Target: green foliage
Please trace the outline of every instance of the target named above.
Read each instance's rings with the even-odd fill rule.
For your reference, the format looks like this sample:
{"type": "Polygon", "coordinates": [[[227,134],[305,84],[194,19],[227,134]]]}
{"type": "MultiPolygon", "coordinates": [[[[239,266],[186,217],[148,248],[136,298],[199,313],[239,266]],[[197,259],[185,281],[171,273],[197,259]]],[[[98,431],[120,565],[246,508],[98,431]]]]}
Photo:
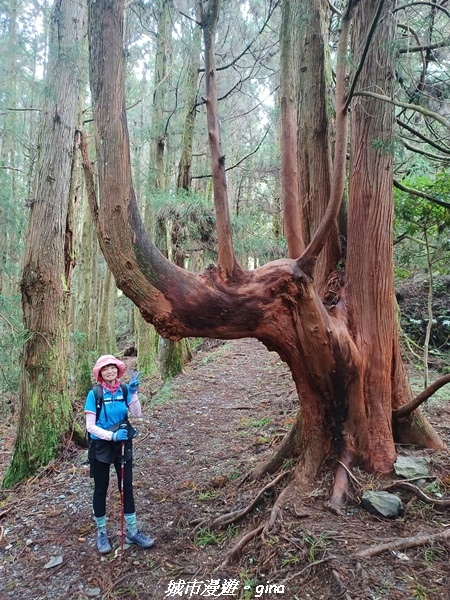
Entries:
{"type": "Polygon", "coordinates": [[[205,501],[212,500],[216,498],[220,495],[220,492],[216,490],[208,490],[199,493],[198,498],[199,501],[205,501]]]}
{"type": "Polygon", "coordinates": [[[151,401],[151,407],[162,405],[179,400],[179,398],[173,391],[173,382],[168,382],[163,385],[153,397],[151,401]]]}
{"type": "Polygon", "coordinates": [[[218,545],[221,540],[221,536],[215,533],[210,531],[210,529],[206,528],[200,528],[196,533],[195,540],[195,544],[201,548],[207,545],[218,545]]]}
{"type": "Polygon", "coordinates": [[[238,535],[239,531],[239,528],[236,526],[231,524],[227,526],[226,533],[226,539],[229,540],[233,539],[234,538],[238,535]]]}
{"type": "Polygon", "coordinates": [[[429,547],[421,550],[421,555],[422,553],[423,560],[426,565],[431,565],[435,562],[444,560],[446,556],[446,552],[443,548],[437,547],[429,547]]]}
{"type": "MultiPolygon", "coordinates": [[[[395,189],[394,193],[395,209],[395,235],[399,243],[395,244],[396,276],[401,279],[422,272],[426,272],[428,268],[427,245],[428,245],[434,275],[445,275],[450,273],[450,235],[450,210],[434,203],[429,200],[395,189]]],[[[433,176],[426,174],[418,174],[402,181],[405,186],[441,200],[450,203],[450,175],[446,170],[433,176]]]]}
{"type": "MultiPolygon", "coordinates": [[[[426,279],[415,284],[407,284],[405,289],[411,288],[406,297],[402,296],[403,287],[399,288],[400,307],[402,311],[401,326],[404,333],[419,345],[423,345],[429,319],[427,306],[429,289],[429,283],[426,279]]],[[[444,352],[450,350],[450,311],[448,305],[448,299],[450,295],[450,278],[448,276],[433,279],[433,317],[430,335],[430,347],[436,352],[444,352]]]]}
{"type": "Polygon", "coordinates": [[[233,471],[228,475],[228,479],[231,481],[233,481],[239,478],[241,474],[239,471],[233,471]]]}
{"type": "MultiPolygon", "coordinates": [[[[204,196],[182,190],[175,193],[169,193],[157,192],[152,194],[151,205],[157,219],[162,220],[168,228],[172,241],[179,246],[186,257],[191,257],[200,252],[204,263],[217,261],[217,243],[214,208],[204,196]]],[[[238,215],[232,214],[231,221],[234,240],[235,251],[239,259],[245,267],[257,266],[286,255],[286,246],[284,238],[277,238],[274,232],[271,213],[261,204],[256,203],[247,206],[238,215]]]]}
{"type": "Polygon", "coordinates": [[[306,546],[308,550],[308,556],[311,563],[313,563],[319,560],[319,556],[322,552],[326,550],[331,543],[329,533],[325,531],[320,536],[316,537],[310,534],[305,535],[304,540],[306,546]]]}
{"type": "Polygon", "coordinates": [[[250,208],[247,213],[235,216],[232,220],[235,250],[240,262],[246,267],[256,267],[269,261],[278,259],[287,255],[287,248],[284,238],[276,238],[274,234],[272,221],[269,217],[269,213],[256,205],[250,208]]]}
{"type": "Polygon", "coordinates": [[[391,139],[387,139],[385,140],[381,139],[377,139],[373,140],[372,144],[372,148],[377,151],[384,155],[390,155],[395,156],[398,150],[403,151],[403,146],[401,142],[398,138],[393,138],[391,139]]]}
{"type": "Polygon", "coordinates": [[[415,582],[412,591],[412,595],[415,600],[430,600],[434,595],[434,590],[427,587],[418,582],[415,582]]]}
{"type": "Polygon", "coordinates": [[[172,241],[176,243],[188,258],[199,252],[203,252],[205,260],[217,260],[215,221],[214,209],[204,196],[180,189],[177,193],[165,192],[153,192],[150,201],[150,205],[157,219],[165,223],[172,241]]]}
{"type": "Polygon", "coordinates": [[[22,424],[22,435],[18,436],[16,440],[12,460],[8,467],[2,484],[2,488],[9,488],[37,472],[39,468],[46,466],[56,455],[60,447],[62,433],[67,431],[71,419],[72,409],[67,394],[60,394],[60,373],[56,371],[55,379],[45,378],[44,374],[34,382],[28,381],[28,411],[25,415],[22,424]],[[45,397],[45,402],[41,401],[45,397]]]}

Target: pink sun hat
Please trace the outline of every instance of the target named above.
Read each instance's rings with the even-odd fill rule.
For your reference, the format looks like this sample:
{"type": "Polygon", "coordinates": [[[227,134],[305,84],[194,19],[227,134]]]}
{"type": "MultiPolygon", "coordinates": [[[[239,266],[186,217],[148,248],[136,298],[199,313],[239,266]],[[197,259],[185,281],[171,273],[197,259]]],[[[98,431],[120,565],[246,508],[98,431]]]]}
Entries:
{"type": "Polygon", "coordinates": [[[102,381],[102,378],[100,376],[100,371],[105,367],[109,365],[113,365],[117,367],[118,371],[118,378],[120,378],[124,373],[126,369],[126,365],[120,360],[112,355],[104,355],[99,357],[93,368],[93,374],[96,381],[102,381]]]}

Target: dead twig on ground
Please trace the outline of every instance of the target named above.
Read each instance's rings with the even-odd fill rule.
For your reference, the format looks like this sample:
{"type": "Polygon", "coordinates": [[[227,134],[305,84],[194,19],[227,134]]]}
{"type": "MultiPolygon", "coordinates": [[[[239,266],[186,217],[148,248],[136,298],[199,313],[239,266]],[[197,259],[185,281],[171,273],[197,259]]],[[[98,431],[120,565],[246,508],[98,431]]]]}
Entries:
{"type": "Polygon", "coordinates": [[[289,581],[302,575],[308,570],[314,567],[332,560],[336,557],[330,556],[323,559],[313,562],[309,564],[301,570],[292,574],[281,581],[282,582],[278,585],[283,585],[289,581]]]}
{"type": "Polygon", "coordinates": [[[386,551],[402,550],[425,545],[431,545],[435,542],[443,541],[450,538],[450,528],[445,531],[432,535],[424,535],[414,536],[380,544],[356,552],[355,556],[359,558],[364,558],[374,556],[382,553],[386,551]]]}
{"type": "Polygon", "coordinates": [[[110,595],[113,589],[118,587],[120,583],[121,583],[131,577],[142,576],[148,575],[148,570],[134,571],[128,568],[124,574],[118,578],[112,581],[106,588],[104,595],[105,600],[111,597],[110,595]]]}

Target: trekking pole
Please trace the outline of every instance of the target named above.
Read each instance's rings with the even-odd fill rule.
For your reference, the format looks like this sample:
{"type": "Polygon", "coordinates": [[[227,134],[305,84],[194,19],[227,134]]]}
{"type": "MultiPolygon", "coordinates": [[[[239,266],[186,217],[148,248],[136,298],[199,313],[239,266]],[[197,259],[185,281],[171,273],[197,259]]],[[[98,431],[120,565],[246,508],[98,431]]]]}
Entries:
{"type": "Polygon", "coordinates": [[[125,442],[122,442],[121,445],[121,554],[123,557],[124,547],[124,479],[125,457],[125,442]]]}

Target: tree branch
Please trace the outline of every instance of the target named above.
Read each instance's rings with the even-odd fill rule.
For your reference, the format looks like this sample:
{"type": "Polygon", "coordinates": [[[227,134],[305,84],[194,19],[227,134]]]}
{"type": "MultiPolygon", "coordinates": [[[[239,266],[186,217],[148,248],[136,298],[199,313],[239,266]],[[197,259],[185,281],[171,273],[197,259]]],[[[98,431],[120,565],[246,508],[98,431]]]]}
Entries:
{"type": "Polygon", "coordinates": [[[450,500],[441,499],[433,498],[424,493],[419,487],[409,482],[405,481],[396,481],[384,489],[390,489],[395,487],[399,487],[411,491],[424,502],[430,504],[443,508],[447,508],[450,507],[450,500]]]}
{"type": "Polygon", "coordinates": [[[415,189],[405,186],[398,181],[394,179],[393,183],[396,188],[411,195],[422,198],[428,200],[445,208],[450,209],[450,204],[435,197],[415,189]]]}
{"type": "Polygon", "coordinates": [[[398,49],[398,54],[404,54],[408,53],[425,51],[430,50],[447,47],[450,45],[450,39],[442,42],[434,44],[427,44],[418,46],[414,46],[403,48],[398,49]]]}
{"type": "Polygon", "coordinates": [[[393,411],[393,419],[396,420],[406,417],[410,414],[433,395],[437,391],[446,384],[450,382],[450,375],[444,375],[431,384],[423,391],[419,394],[412,400],[408,403],[393,411]]]}
{"type": "Polygon", "coordinates": [[[450,12],[442,6],[435,2],[417,1],[393,8],[391,12],[393,14],[401,10],[405,10],[409,8],[414,6],[421,5],[429,6],[434,9],[440,9],[450,20],[450,12]]]}
{"type": "Polygon", "coordinates": [[[179,14],[195,24],[196,25],[202,27],[202,22],[197,21],[195,18],[191,17],[185,13],[183,11],[179,10],[179,14]]]}
{"type": "MultiPolygon", "coordinates": [[[[274,11],[279,4],[279,0],[277,0],[274,4],[269,10],[267,17],[262,26],[253,40],[248,44],[244,50],[229,63],[225,65],[216,68],[217,72],[225,70],[235,65],[240,58],[245,55],[254,43],[263,32],[266,27],[267,26],[274,11]]],[[[200,68],[198,73],[206,71],[200,68]]]]}
{"type": "Polygon", "coordinates": [[[227,185],[225,173],[225,157],[222,153],[220,128],[219,124],[215,56],[215,37],[219,12],[220,0],[209,0],[207,13],[203,12],[202,23],[205,51],[205,77],[207,121],[214,195],[214,203],[216,215],[218,242],[219,267],[228,280],[238,280],[242,274],[242,270],[237,262],[233,246],[227,191],[227,185]]]}
{"type": "Polygon", "coordinates": [[[450,162],[450,156],[444,156],[433,154],[430,152],[425,151],[415,147],[404,140],[402,140],[403,145],[409,150],[413,152],[424,156],[432,160],[440,161],[445,163],[450,162]]]}
{"type": "MultiPolygon", "coordinates": [[[[225,169],[226,172],[235,168],[238,166],[248,158],[254,154],[259,150],[265,139],[270,129],[269,127],[265,132],[262,138],[255,149],[250,152],[246,155],[244,156],[233,165],[225,169]]],[[[202,179],[211,177],[211,173],[203,175],[196,176],[192,176],[192,179],[202,179]]]]}
{"type": "Polygon", "coordinates": [[[436,143],[436,142],[425,136],[409,125],[405,123],[398,118],[397,117],[396,121],[398,125],[406,130],[420,139],[424,142],[435,148],[441,152],[450,154],[450,150],[436,143]]]}
{"type": "MultiPolygon", "coordinates": [[[[427,67],[427,62],[423,51],[421,51],[422,71],[420,77],[419,84],[415,85],[413,91],[407,94],[409,98],[415,93],[423,88],[423,84],[425,80],[425,78],[427,67]]],[[[414,37],[419,47],[420,44],[420,40],[418,35],[416,31],[412,29],[409,25],[404,25],[400,23],[397,23],[397,27],[406,31],[414,37]]]]}
{"type": "Polygon", "coordinates": [[[408,103],[402,102],[374,92],[364,91],[358,91],[353,95],[360,96],[369,97],[390,103],[396,106],[415,111],[420,113],[427,117],[430,117],[442,124],[442,125],[448,129],[450,129],[450,122],[438,113],[429,110],[419,105],[408,103]]]}

